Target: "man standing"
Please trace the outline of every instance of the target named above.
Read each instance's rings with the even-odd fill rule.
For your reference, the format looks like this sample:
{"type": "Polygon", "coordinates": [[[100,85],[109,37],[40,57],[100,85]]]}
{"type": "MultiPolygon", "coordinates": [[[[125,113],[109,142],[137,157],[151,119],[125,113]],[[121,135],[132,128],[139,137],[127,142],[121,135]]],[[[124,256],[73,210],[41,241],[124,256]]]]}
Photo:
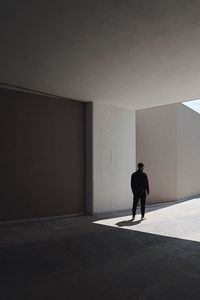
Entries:
{"type": "Polygon", "coordinates": [[[146,193],[149,194],[149,186],[148,179],[147,175],[143,172],[144,166],[144,164],[142,163],[138,163],[138,170],[132,174],[131,179],[131,187],[133,194],[133,198],[132,217],[133,215],[132,220],[134,220],[135,219],[136,211],[139,200],[140,200],[141,208],[141,220],[144,220],[145,212],[146,197],[146,193]]]}

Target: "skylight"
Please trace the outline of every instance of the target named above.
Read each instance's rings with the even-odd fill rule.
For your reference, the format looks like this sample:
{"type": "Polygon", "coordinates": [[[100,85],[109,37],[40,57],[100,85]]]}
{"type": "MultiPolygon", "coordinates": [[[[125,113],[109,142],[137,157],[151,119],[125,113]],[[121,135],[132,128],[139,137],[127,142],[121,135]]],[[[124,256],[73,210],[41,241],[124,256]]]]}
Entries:
{"type": "Polygon", "coordinates": [[[200,99],[197,100],[184,102],[181,103],[193,110],[198,113],[200,113],[200,99]]]}

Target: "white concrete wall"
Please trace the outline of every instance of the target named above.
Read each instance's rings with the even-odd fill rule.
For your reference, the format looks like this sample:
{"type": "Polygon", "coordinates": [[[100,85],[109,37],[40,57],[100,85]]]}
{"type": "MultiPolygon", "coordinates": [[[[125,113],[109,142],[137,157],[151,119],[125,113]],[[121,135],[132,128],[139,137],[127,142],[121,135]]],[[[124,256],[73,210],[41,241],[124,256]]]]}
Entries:
{"type": "Polygon", "coordinates": [[[178,153],[177,152],[178,163],[177,167],[178,173],[178,184],[177,189],[178,195],[178,199],[189,197],[192,195],[196,195],[200,194],[200,115],[196,112],[181,104],[176,104],[177,116],[177,125],[178,153]]]}
{"type": "Polygon", "coordinates": [[[194,196],[200,194],[200,115],[182,104],[178,103],[139,111],[136,112],[136,153],[137,161],[143,161],[146,166],[146,171],[149,176],[150,186],[150,195],[148,199],[149,202],[159,202],[172,201],[194,196]]]}
{"type": "Polygon", "coordinates": [[[96,213],[113,211],[127,209],[132,206],[132,195],[130,187],[130,177],[135,167],[135,112],[130,110],[121,109],[116,107],[107,105],[94,103],[93,110],[93,192],[93,212],[96,213]]]}
{"type": "Polygon", "coordinates": [[[176,110],[176,106],[172,105],[167,105],[154,108],[142,110],[136,112],[136,154],[137,162],[142,161],[145,165],[145,171],[149,178],[150,190],[150,194],[147,199],[148,203],[172,201],[177,198],[177,139],[176,110]]]}

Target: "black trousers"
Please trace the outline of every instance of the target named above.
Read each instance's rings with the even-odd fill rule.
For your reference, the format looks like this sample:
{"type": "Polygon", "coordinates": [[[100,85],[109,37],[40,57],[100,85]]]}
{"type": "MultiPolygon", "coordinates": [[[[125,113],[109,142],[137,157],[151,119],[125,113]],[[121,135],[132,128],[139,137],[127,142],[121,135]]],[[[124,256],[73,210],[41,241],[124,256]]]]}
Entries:
{"type": "Polygon", "coordinates": [[[145,214],[146,195],[145,191],[144,193],[134,193],[133,196],[133,201],[132,214],[134,218],[136,214],[136,212],[137,206],[140,199],[141,209],[141,214],[143,218],[145,214]]]}

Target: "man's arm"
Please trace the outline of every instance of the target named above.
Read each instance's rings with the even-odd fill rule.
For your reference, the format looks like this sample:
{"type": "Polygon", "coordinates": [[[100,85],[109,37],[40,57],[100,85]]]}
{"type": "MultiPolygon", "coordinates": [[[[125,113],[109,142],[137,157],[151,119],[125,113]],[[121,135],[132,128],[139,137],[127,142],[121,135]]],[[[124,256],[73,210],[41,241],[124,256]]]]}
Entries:
{"type": "Polygon", "coordinates": [[[146,176],[146,189],[148,195],[149,193],[149,184],[147,174],[146,176]]]}
{"type": "Polygon", "coordinates": [[[133,193],[134,191],[134,177],[132,173],[131,180],[131,187],[133,193]]]}

